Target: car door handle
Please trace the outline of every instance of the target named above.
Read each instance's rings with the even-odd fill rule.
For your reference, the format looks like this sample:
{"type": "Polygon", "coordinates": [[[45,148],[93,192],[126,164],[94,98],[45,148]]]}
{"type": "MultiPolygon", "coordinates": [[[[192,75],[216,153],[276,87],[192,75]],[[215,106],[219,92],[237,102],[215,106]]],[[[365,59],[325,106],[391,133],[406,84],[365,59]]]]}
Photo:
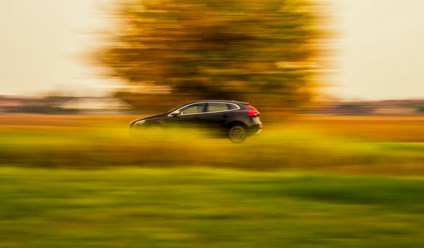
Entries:
{"type": "Polygon", "coordinates": [[[226,114],[223,115],[224,118],[228,118],[229,116],[226,114]]]}

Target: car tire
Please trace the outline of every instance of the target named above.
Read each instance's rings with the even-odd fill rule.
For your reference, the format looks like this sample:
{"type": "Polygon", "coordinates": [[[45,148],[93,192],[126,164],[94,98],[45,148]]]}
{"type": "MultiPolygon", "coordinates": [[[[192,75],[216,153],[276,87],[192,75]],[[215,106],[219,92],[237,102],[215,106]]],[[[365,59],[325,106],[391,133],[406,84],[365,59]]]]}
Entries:
{"type": "Polygon", "coordinates": [[[247,137],[247,131],[245,127],[241,125],[234,125],[230,127],[228,131],[228,138],[234,143],[242,143],[247,137]]]}

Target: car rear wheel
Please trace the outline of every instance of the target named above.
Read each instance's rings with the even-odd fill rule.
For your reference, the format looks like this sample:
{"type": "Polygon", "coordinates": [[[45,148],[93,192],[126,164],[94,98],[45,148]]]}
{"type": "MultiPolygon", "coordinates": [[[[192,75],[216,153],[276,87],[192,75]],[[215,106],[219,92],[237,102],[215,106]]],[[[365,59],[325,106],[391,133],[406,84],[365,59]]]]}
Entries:
{"type": "Polygon", "coordinates": [[[228,132],[228,138],[234,143],[240,143],[244,141],[247,137],[247,132],[245,128],[243,126],[239,125],[235,125],[231,127],[228,132]]]}

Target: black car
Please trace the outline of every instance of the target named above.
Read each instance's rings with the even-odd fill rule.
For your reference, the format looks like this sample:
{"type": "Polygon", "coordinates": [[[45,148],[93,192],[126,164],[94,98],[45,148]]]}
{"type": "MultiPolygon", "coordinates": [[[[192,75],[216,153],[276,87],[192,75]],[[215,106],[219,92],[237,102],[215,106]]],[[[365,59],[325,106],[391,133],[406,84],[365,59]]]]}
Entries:
{"type": "Polygon", "coordinates": [[[207,100],[187,103],[168,112],[156,115],[135,120],[130,123],[130,128],[134,129],[149,128],[185,127],[191,127],[203,129],[210,131],[216,131],[216,133],[225,134],[232,142],[237,143],[243,142],[246,138],[259,132],[262,130],[262,124],[259,117],[260,112],[248,103],[245,102],[224,100],[207,100]]]}

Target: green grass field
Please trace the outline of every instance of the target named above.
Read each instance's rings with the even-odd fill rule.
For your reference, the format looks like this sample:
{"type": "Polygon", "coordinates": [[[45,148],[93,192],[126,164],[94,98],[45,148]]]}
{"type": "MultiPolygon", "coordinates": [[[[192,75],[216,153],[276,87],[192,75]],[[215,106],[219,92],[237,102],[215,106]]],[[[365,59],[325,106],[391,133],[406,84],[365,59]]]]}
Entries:
{"type": "Polygon", "coordinates": [[[156,133],[144,133],[135,137],[128,134],[127,124],[134,116],[49,116],[3,115],[0,121],[0,247],[424,247],[424,202],[423,198],[424,186],[424,118],[377,118],[373,117],[361,118],[309,117],[266,126],[263,133],[237,146],[224,139],[209,138],[189,133],[160,135],[156,133]]]}
{"type": "Polygon", "coordinates": [[[203,169],[136,169],[125,168],[94,171],[29,169],[3,168],[0,175],[0,247],[423,247],[424,223],[423,180],[384,177],[336,176],[301,172],[247,172],[231,170],[203,169]]]}

